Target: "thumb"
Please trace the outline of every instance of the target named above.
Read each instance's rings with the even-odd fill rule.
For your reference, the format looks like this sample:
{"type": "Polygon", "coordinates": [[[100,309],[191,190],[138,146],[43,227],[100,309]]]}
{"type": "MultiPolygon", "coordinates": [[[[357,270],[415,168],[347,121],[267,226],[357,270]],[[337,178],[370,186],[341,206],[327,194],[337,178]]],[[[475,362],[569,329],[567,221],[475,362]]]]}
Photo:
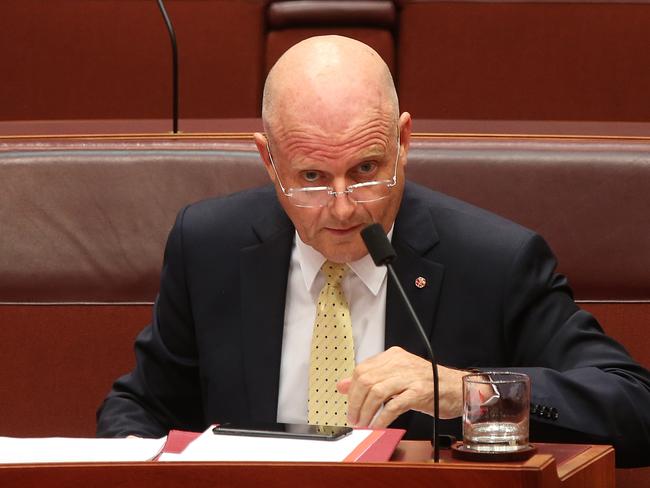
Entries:
{"type": "Polygon", "coordinates": [[[350,386],[351,382],[351,378],[344,378],[339,381],[336,386],[339,393],[344,394],[344,395],[348,393],[350,386]]]}

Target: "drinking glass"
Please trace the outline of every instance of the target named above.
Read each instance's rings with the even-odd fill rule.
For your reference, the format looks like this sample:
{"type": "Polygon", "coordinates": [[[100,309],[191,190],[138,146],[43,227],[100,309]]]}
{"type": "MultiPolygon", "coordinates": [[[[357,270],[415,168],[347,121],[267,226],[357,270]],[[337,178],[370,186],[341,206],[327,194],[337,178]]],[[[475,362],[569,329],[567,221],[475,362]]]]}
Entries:
{"type": "Polygon", "coordinates": [[[506,372],[485,372],[463,376],[463,399],[464,403],[463,422],[463,443],[466,449],[478,452],[502,453],[519,451],[529,448],[530,381],[528,376],[522,373],[506,372]]]}

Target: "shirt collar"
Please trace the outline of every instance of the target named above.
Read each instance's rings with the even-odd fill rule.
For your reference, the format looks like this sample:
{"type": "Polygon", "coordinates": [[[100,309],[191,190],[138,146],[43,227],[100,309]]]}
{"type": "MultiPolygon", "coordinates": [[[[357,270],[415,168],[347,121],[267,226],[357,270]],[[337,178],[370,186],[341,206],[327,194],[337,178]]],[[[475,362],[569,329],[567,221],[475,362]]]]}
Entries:
{"type": "MultiPolygon", "coordinates": [[[[320,270],[326,259],[320,252],[302,241],[296,230],[295,237],[296,249],[298,262],[301,268],[306,289],[310,291],[320,270]]],[[[387,273],[386,266],[376,266],[368,253],[359,260],[353,262],[347,263],[350,268],[360,279],[372,294],[376,296],[379,292],[382,284],[387,273]]],[[[389,240],[391,241],[394,227],[393,225],[388,233],[389,240]]]]}

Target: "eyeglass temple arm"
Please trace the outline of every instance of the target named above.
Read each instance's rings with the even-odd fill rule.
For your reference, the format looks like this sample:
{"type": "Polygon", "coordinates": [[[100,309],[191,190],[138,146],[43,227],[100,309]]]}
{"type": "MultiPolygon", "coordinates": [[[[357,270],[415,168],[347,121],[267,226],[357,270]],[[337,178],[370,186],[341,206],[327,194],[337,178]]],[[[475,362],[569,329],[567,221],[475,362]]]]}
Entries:
{"type": "Polygon", "coordinates": [[[282,192],[285,196],[290,197],[291,195],[287,193],[286,189],[283,185],[279,175],[275,166],[272,154],[270,148],[269,143],[267,138],[266,143],[266,147],[270,162],[282,192]]]}

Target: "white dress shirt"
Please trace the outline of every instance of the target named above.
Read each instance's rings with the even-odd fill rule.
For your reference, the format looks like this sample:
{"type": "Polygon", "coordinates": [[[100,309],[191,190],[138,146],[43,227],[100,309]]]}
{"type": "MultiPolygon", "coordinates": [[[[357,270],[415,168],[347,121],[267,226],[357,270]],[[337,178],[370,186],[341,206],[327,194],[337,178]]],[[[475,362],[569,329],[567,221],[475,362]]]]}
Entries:
{"type": "MultiPolygon", "coordinates": [[[[316,313],[316,302],[324,282],[320,269],[326,258],[320,253],[302,241],[296,231],[290,264],[286,297],[279,389],[277,421],[289,423],[306,423],[309,380],[309,364],[312,334],[316,313]]],[[[377,267],[370,256],[367,255],[361,259],[347,264],[351,269],[345,276],[342,284],[345,295],[349,303],[355,350],[355,362],[358,363],[383,351],[385,334],[385,313],[387,272],[385,266],[377,267]]],[[[392,237],[392,228],[388,235],[392,237]]]]}

